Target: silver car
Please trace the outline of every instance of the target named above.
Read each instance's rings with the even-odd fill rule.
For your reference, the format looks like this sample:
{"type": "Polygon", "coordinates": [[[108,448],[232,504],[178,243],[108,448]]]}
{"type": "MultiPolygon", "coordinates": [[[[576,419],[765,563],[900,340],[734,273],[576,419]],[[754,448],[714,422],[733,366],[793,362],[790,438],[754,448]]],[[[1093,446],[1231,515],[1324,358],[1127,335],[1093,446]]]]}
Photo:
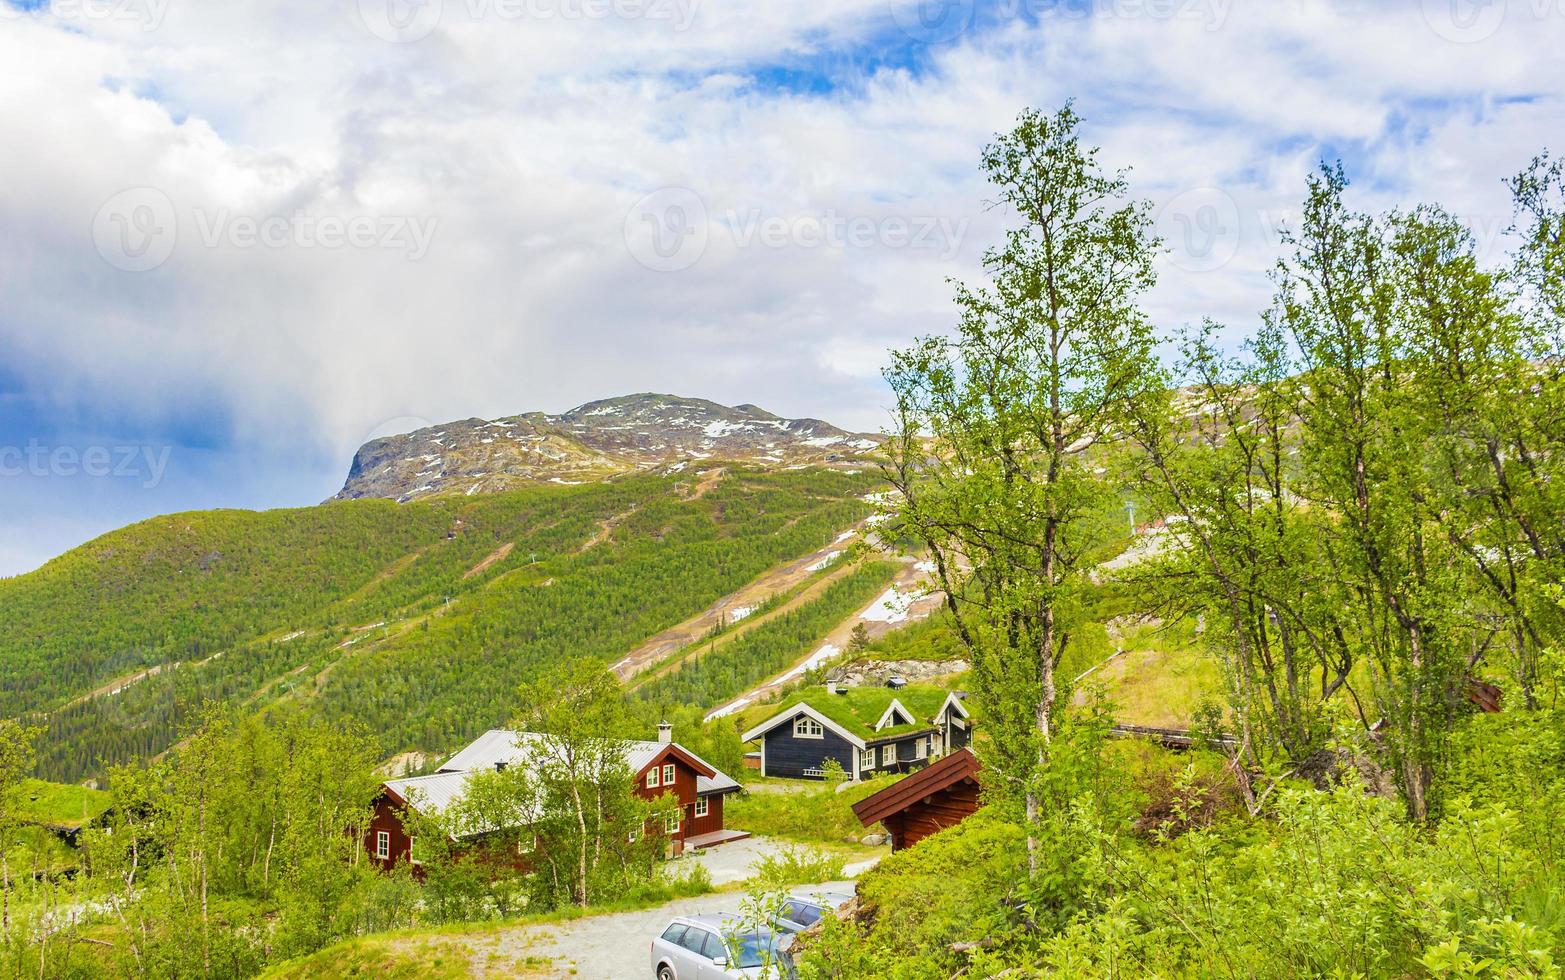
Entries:
{"type": "Polygon", "coordinates": [[[772,929],[747,927],[737,915],[718,914],[676,917],[651,944],[651,965],[657,980],[712,980],[726,978],[790,978],[796,974],[787,950],[792,940],[788,933],[772,929]]]}
{"type": "Polygon", "coordinates": [[[791,934],[801,932],[811,927],[825,915],[836,912],[854,898],[850,893],[822,891],[795,892],[785,899],[773,923],[778,930],[791,934]]]}

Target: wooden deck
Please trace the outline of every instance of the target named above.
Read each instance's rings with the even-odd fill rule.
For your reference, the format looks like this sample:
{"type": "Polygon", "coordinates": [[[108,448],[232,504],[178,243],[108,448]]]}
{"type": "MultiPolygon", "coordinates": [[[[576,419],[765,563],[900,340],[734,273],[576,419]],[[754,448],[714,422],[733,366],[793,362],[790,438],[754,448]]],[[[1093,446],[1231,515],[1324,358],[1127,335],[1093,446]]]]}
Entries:
{"type": "Polygon", "coordinates": [[[751,834],[745,831],[726,829],[685,838],[684,844],[687,849],[698,850],[749,838],[751,834]]]}

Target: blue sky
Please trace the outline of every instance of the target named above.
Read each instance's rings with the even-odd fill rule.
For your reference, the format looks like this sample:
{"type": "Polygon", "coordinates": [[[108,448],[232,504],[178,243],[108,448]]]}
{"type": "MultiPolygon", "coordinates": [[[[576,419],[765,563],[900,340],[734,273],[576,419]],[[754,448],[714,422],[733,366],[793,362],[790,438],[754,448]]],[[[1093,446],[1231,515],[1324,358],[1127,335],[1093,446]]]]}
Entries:
{"type": "Polygon", "coordinates": [[[988,209],[976,166],[982,144],[1027,105],[1052,108],[1073,97],[1107,163],[1132,168],[1134,192],[1152,201],[1171,248],[1146,308],[1165,330],[1215,316],[1239,335],[1266,305],[1278,236],[1319,159],[1343,159],[1366,210],[1438,200],[1470,219],[1491,256],[1503,255],[1508,209],[1500,182],[1565,129],[1556,52],[1565,48],[1565,5],[1534,0],[1244,3],[1233,0],[1007,0],[1003,3],[763,0],[410,0],[275,1],[97,0],[74,4],[0,3],[0,370],[0,575],[23,572],[101,532],[153,514],[198,507],[310,505],[336,492],[356,446],[373,434],[456,418],[563,409],[595,398],[642,390],[677,392],[878,429],[887,399],[878,377],[886,348],[951,324],[949,277],[974,279],[1006,216],[988,209]],[[687,224],[665,243],[644,220],[673,208],[687,224]],[[96,476],[79,463],[90,452],[142,461],[96,476]]]}

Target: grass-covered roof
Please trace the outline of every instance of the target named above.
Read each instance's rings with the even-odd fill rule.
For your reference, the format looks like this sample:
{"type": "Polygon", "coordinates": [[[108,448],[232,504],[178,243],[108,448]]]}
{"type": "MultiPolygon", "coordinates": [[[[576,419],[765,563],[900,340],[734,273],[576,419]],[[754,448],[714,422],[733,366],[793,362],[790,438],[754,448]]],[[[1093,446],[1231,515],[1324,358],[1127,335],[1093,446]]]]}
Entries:
{"type": "Polygon", "coordinates": [[[950,692],[938,687],[917,685],[896,689],[881,687],[850,688],[840,695],[822,687],[805,688],[773,703],[750,706],[739,717],[739,728],[743,732],[801,703],[807,704],[818,712],[866,742],[882,739],[928,728],[950,692]],[[876,732],[874,727],[895,699],[914,717],[914,723],[888,727],[876,732]]]}

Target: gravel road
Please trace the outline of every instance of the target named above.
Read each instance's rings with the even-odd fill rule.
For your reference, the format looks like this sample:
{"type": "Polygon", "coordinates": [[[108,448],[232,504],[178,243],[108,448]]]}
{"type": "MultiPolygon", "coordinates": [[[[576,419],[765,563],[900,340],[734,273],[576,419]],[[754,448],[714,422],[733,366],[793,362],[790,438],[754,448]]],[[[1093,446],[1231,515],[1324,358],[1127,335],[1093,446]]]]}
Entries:
{"type": "MultiPolygon", "coordinates": [[[[653,980],[649,957],[651,940],[676,915],[737,911],[745,895],[731,892],[678,900],[650,910],[592,917],[554,926],[522,928],[471,937],[472,971],[475,976],[523,976],[541,978],[575,978],[579,980],[653,980]],[[529,966],[527,973],[515,973],[517,963],[529,966]]],[[[853,891],[853,882],[835,882],[820,886],[836,891],[853,891]]]]}

